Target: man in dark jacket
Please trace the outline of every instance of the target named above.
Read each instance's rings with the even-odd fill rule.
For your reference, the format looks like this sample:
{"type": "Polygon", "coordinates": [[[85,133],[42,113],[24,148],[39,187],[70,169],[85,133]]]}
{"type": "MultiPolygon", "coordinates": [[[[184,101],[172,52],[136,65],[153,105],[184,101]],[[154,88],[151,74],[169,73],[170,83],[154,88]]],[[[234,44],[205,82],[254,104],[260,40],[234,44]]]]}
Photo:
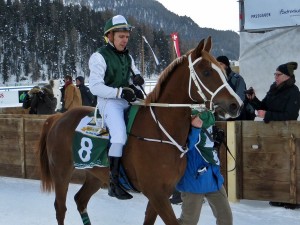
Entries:
{"type": "Polygon", "coordinates": [[[84,81],[84,77],[80,76],[79,75],[76,79],[76,85],[79,89],[81,93],[82,103],[83,106],[95,106],[95,99],[94,95],[90,92],[90,90],[86,85],[85,87],[84,81]]]}
{"type": "Polygon", "coordinates": [[[255,112],[252,106],[249,104],[247,99],[245,95],[246,88],[246,84],[243,78],[240,74],[236,73],[231,69],[229,59],[225,56],[218,56],[216,59],[220,64],[225,71],[228,78],[228,83],[230,86],[241,99],[244,103],[244,105],[243,109],[238,117],[234,119],[228,119],[231,120],[254,120],[255,118],[255,112]]]}

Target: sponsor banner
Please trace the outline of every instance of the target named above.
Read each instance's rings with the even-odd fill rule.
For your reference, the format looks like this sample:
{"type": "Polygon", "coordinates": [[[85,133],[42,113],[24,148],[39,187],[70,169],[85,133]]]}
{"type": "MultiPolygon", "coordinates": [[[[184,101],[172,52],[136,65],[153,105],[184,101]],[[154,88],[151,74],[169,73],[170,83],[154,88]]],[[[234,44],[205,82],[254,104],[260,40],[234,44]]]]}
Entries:
{"type": "Polygon", "coordinates": [[[22,101],[24,97],[23,97],[26,93],[28,91],[21,90],[23,91],[19,90],[21,91],[0,91],[0,107],[11,107],[22,106],[22,101]]]}
{"type": "Polygon", "coordinates": [[[280,27],[299,26],[300,24],[300,0],[244,0],[244,30],[254,30],[276,28],[280,27]]]}

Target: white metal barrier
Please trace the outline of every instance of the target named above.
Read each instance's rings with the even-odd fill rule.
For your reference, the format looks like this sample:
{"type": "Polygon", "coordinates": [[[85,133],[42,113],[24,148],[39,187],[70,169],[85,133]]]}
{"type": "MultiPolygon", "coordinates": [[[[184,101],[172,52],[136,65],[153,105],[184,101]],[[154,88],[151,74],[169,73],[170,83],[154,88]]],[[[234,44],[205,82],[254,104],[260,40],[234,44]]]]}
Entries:
{"type": "MultiPolygon", "coordinates": [[[[24,97],[24,96],[33,86],[34,85],[30,86],[14,86],[0,87],[0,108],[11,107],[17,107],[22,106],[22,101],[24,97]]],[[[155,79],[146,79],[145,82],[144,89],[147,94],[152,91],[158,81],[155,79]]]]}

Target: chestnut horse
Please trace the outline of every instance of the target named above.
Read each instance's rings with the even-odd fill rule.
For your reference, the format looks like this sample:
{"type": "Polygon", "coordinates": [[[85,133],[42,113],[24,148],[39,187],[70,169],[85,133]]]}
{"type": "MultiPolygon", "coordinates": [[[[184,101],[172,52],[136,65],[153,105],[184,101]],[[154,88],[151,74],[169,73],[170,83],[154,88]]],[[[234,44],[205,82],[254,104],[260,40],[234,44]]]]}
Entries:
{"type": "MultiPolygon", "coordinates": [[[[133,126],[123,153],[122,162],[125,171],[133,186],[148,198],[148,202],[143,225],[153,225],[158,215],[159,215],[166,225],[179,225],[169,200],[175,185],[184,173],[186,165],[186,159],[184,153],[186,149],[186,143],[190,127],[191,116],[191,108],[195,107],[214,111],[225,118],[238,116],[242,105],[241,100],[228,85],[224,73],[216,59],[210,55],[211,45],[211,36],[202,40],[195,49],[191,50],[185,55],[173,61],[162,73],[154,89],[147,97],[144,104],[137,113],[133,126]]],[[[79,107],[61,114],[52,115],[45,121],[40,138],[38,152],[41,170],[41,179],[43,191],[50,191],[55,190],[55,206],[58,225],[63,225],[66,211],[66,197],[69,183],[74,170],[72,148],[72,140],[75,129],[82,118],[95,109],[91,107],[79,107]]],[[[96,167],[86,170],[86,177],[83,185],[74,197],[80,214],[85,225],[91,224],[87,213],[87,205],[92,195],[108,182],[109,169],[105,167],[96,167]]]]}

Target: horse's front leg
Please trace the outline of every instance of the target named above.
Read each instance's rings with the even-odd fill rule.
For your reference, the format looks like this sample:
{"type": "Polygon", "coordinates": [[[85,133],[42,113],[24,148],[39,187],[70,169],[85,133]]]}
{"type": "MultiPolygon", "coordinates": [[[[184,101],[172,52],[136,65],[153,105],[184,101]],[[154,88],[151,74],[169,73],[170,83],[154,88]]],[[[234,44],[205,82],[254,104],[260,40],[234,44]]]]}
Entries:
{"type": "Polygon", "coordinates": [[[145,219],[143,225],[154,225],[154,224],[158,214],[166,225],[179,225],[179,224],[176,217],[170,202],[169,199],[169,195],[165,195],[160,194],[153,196],[150,198],[148,198],[149,200],[146,211],[145,215],[145,219]]]}
{"type": "Polygon", "coordinates": [[[158,214],[157,213],[151,205],[149,200],[148,202],[145,214],[144,223],[142,224],[147,225],[153,225],[155,222],[158,214]]]}

